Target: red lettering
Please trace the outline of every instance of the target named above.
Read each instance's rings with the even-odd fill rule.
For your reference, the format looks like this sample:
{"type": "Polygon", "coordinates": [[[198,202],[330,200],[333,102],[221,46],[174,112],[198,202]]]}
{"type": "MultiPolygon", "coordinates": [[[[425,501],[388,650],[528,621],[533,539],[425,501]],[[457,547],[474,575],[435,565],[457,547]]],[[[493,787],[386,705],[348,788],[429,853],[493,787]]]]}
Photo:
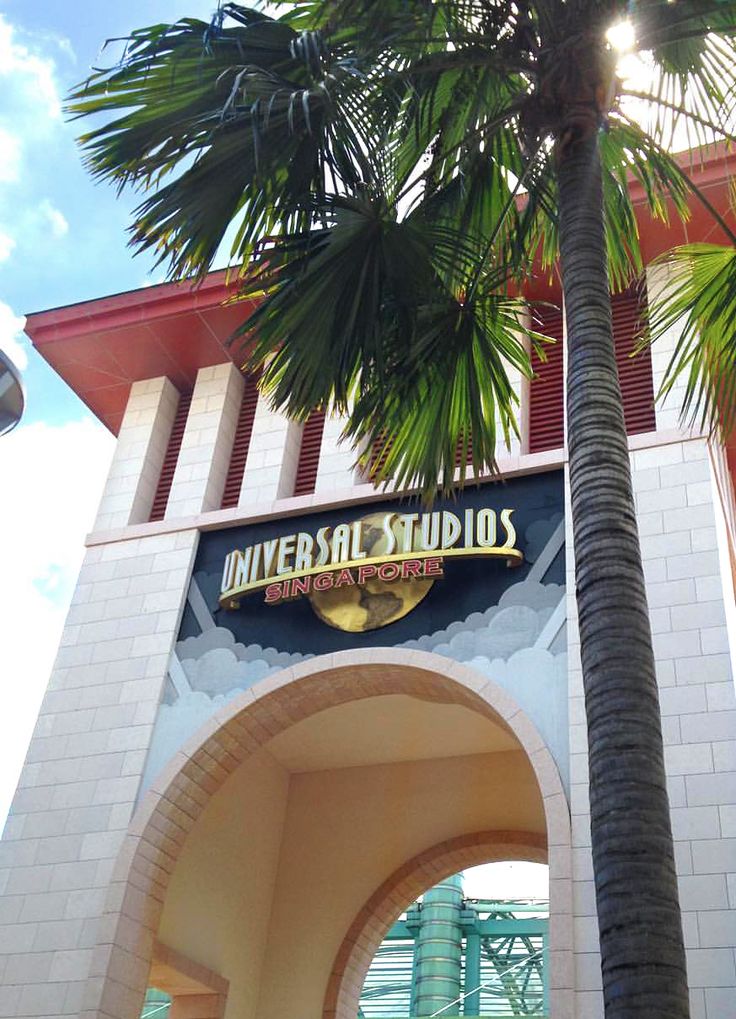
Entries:
{"type": "Polygon", "coordinates": [[[307,577],[305,578],[296,578],[291,581],[291,597],[294,598],[301,594],[308,594],[311,588],[311,577],[307,577]]]}
{"type": "Polygon", "coordinates": [[[374,564],[360,565],[358,571],[358,585],[364,584],[367,579],[376,575],[377,573],[377,568],[374,564]]]}
{"type": "Polygon", "coordinates": [[[418,560],[406,560],[401,565],[401,575],[403,580],[420,576],[421,576],[422,570],[422,563],[418,560]]]}
{"type": "Polygon", "coordinates": [[[443,576],[443,563],[441,558],[430,558],[424,561],[424,576],[443,576]]]}
{"type": "Polygon", "coordinates": [[[282,587],[281,583],[275,583],[267,586],[265,593],[265,602],[268,604],[273,604],[281,600],[282,596],[282,587]]]}
{"type": "Polygon", "coordinates": [[[330,573],[323,573],[316,576],[314,580],[313,586],[315,590],[319,591],[331,589],[333,587],[334,579],[334,575],[330,573]]]}
{"type": "Polygon", "coordinates": [[[339,572],[333,586],[336,588],[347,585],[354,585],[355,581],[352,572],[349,568],[344,568],[339,572]]]}
{"type": "Polygon", "coordinates": [[[388,582],[396,580],[402,571],[399,564],[395,562],[389,562],[380,565],[378,569],[378,575],[381,580],[388,582]]]}

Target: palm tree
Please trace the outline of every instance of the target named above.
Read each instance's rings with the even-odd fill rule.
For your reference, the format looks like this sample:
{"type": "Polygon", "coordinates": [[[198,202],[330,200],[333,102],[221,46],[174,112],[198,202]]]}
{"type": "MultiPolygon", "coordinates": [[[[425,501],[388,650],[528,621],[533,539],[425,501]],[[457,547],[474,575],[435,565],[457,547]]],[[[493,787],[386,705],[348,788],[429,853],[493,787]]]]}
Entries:
{"type": "Polygon", "coordinates": [[[224,3],[210,25],[192,19],[135,32],[117,66],[93,73],[70,97],[72,116],[107,115],[81,139],[93,175],[145,191],[131,230],[135,248],[155,250],[174,278],[205,273],[227,234],[241,272],[241,293],[263,299],[241,330],[245,361],[262,369],[260,385],[276,406],[300,417],[327,403],[349,416],[347,431],[358,448],[383,447],[374,474],[431,494],[453,484],[458,446],[476,473],[494,470],[497,439],[516,430],[510,367],[531,375],[528,345],[544,343],[521,313],[524,280],[560,264],[568,342],[567,413],[577,596],[589,741],[591,831],[607,1018],[685,1019],[688,999],[654,663],[611,327],[610,289],[626,286],[642,269],[629,181],[641,183],[653,217],[686,216],[689,198],[705,200],[669,153],[674,131],[685,124],[690,144],[723,137],[736,75],[736,4],[714,0],[640,0],[630,32],[653,77],[652,87],[627,90],[649,110],[649,130],[628,109],[607,31],[630,11],[621,0],[300,0],[276,19],[234,3],[224,3]]]}

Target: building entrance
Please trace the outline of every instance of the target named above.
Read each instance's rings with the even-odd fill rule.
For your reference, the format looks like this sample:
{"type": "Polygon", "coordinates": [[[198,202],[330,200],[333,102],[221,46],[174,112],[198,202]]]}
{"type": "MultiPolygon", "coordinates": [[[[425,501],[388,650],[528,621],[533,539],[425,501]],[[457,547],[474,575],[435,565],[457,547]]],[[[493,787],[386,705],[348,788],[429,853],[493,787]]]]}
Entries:
{"type": "MultiPolygon", "coordinates": [[[[300,674],[269,681],[220,717],[216,730],[197,746],[184,748],[179,770],[163,777],[148,798],[148,819],[141,818],[141,836],[132,836],[128,894],[141,895],[142,928],[147,927],[153,948],[135,1012],[120,1012],[120,1019],[139,1014],[147,984],[173,994],[172,1019],[188,993],[178,976],[162,981],[157,952],[168,959],[169,972],[185,970],[189,961],[221,981],[216,1014],[241,1018],[267,1014],[298,1014],[355,1019],[370,963],[400,911],[441,878],[486,860],[514,858],[547,861],[551,835],[556,844],[553,879],[565,898],[564,866],[560,850],[569,844],[561,790],[551,757],[523,713],[500,691],[461,667],[449,672],[429,654],[352,652],[349,660],[306,663],[300,674]],[[145,863],[169,854],[167,876],[145,863]],[[175,853],[171,824],[187,831],[175,853]]],[[[563,952],[553,917],[549,931],[551,991],[553,1001],[555,962],[563,952]]],[[[121,945],[111,946],[109,981],[112,977],[121,945]]],[[[202,994],[201,981],[189,994],[202,994]]]]}

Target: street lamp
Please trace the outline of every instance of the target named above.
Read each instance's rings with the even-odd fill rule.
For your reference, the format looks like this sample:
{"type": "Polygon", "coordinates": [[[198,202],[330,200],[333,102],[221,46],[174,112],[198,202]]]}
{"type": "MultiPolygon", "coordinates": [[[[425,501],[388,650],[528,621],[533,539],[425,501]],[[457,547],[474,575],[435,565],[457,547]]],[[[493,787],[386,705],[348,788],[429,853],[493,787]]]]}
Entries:
{"type": "Polygon", "coordinates": [[[17,425],[23,413],[25,402],[25,395],[20,374],[11,359],[0,349],[0,436],[9,432],[17,425]]]}

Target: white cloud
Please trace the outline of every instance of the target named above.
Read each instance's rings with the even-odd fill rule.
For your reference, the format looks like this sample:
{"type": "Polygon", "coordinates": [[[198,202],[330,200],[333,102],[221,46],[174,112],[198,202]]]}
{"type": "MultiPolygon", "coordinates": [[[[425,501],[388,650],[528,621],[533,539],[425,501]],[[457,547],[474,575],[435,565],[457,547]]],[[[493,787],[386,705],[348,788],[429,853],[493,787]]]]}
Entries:
{"type": "Polygon", "coordinates": [[[20,178],[21,153],[21,141],[16,135],[0,127],[0,183],[14,183],[20,178]]]}
{"type": "Polygon", "coordinates": [[[0,76],[6,78],[5,89],[10,84],[20,89],[36,107],[40,106],[46,115],[58,121],[61,117],[61,103],[54,76],[55,65],[53,61],[34,52],[17,39],[16,29],[0,13],[0,76]]]}
{"type": "Polygon", "coordinates": [[[49,675],[83,552],[84,536],[89,529],[115,442],[102,426],[88,419],[54,427],[39,423],[19,427],[0,441],[0,475],[2,482],[3,577],[0,586],[0,624],[4,636],[0,648],[0,671],[6,691],[5,709],[0,716],[0,825],[9,805],[49,675]]]}
{"type": "Polygon", "coordinates": [[[16,245],[15,239],[12,236],[0,229],[0,263],[8,259],[16,245]]]}
{"type": "MultiPolygon", "coordinates": [[[[20,370],[24,370],[28,363],[28,358],[26,345],[27,341],[23,337],[23,331],[25,319],[16,315],[8,305],[0,301],[0,347],[11,359],[20,370]]],[[[2,234],[0,234],[0,250],[2,247],[2,234]]],[[[2,488],[6,487],[3,480],[2,488]]],[[[8,238],[12,242],[12,238],[8,238]]]]}
{"type": "Polygon", "coordinates": [[[39,212],[45,224],[50,230],[53,237],[60,238],[66,235],[69,230],[69,224],[66,218],[60,210],[55,207],[47,198],[40,203],[39,212]]]}

